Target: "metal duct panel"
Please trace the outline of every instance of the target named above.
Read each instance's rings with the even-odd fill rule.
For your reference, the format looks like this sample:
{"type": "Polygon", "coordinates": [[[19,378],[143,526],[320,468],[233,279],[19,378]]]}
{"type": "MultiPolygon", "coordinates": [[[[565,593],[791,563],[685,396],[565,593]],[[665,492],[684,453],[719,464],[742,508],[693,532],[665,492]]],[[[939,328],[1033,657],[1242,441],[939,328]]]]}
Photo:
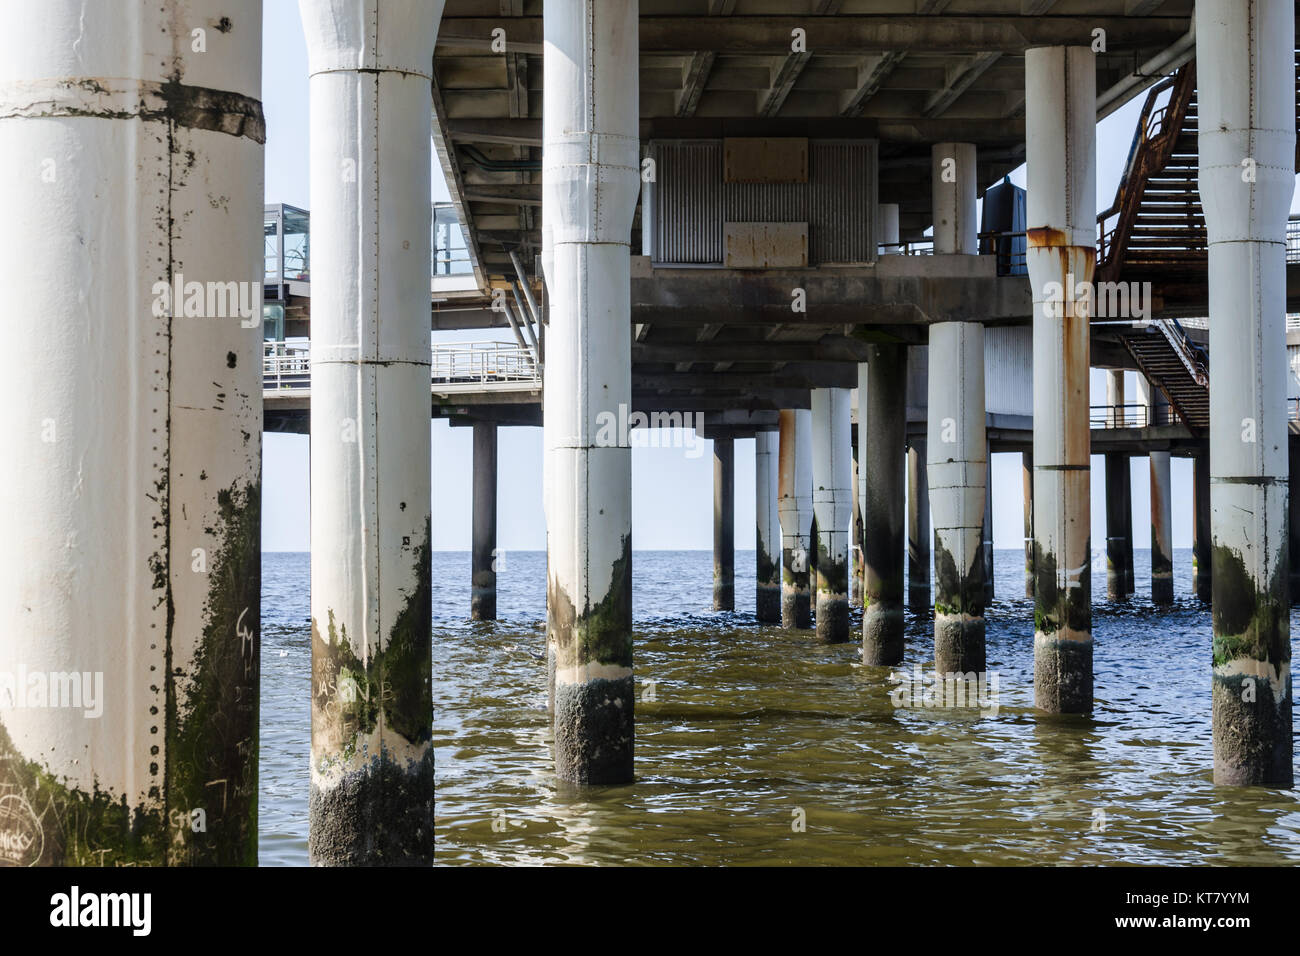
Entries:
{"type": "Polygon", "coordinates": [[[722,140],[657,140],[649,145],[656,164],[656,179],[652,193],[654,250],[647,250],[656,265],[722,265],[724,258],[723,222],[808,222],[810,264],[864,264],[876,261],[875,206],[877,171],[877,143],[872,140],[814,140],[810,145],[810,177],[808,183],[723,183],[722,140]]]}
{"type": "Polygon", "coordinates": [[[726,220],[733,222],[809,222],[808,194],[809,183],[730,183],[725,185],[726,207],[726,220]]]}
{"type": "Polygon", "coordinates": [[[656,142],[652,144],[656,180],[653,192],[655,245],[652,255],[655,264],[684,264],[721,265],[723,260],[723,225],[722,144],[720,140],[656,142]]]}
{"type": "Polygon", "coordinates": [[[988,412],[1027,415],[1033,415],[1032,373],[1032,328],[1027,326],[985,328],[985,376],[986,408],[988,412]]]}
{"type": "Polygon", "coordinates": [[[877,145],[875,141],[818,140],[812,143],[810,187],[811,194],[810,241],[810,258],[814,264],[837,263],[868,263],[876,261],[875,224],[875,208],[877,165],[877,145]]]}

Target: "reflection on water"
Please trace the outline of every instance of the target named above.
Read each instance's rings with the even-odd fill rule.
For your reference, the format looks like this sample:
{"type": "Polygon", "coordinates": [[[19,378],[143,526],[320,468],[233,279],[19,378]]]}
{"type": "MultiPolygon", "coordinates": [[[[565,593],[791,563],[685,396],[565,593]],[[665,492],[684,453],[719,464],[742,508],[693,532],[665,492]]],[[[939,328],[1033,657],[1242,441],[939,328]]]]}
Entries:
{"type": "MultiPolygon", "coordinates": [[[[818,646],[810,633],[757,625],[753,619],[753,552],[737,554],[739,613],[710,613],[712,563],[707,552],[637,552],[634,559],[637,679],[637,781],[624,787],[577,791],[555,781],[549,747],[544,657],[544,554],[511,552],[499,580],[498,623],[469,623],[468,553],[434,554],[434,738],[437,760],[437,856],[441,863],[970,864],[1279,864],[1300,862],[1300,801],[1297,793],[1211,786],[1209,612],[1190,593],[1190,551],[1176,553],[1177,604],[1162,612],[1150,608],[1147,552],[1137,552],[1139,592],[1127,606],[1106,605],[1103,574],[1094,574],[1096,709],[1092,717],[1050,717],[1033,711],[1032,606],[1024,594],[1020,551],[997,553],[998,598],[988,615],[988,669],[999,674],[996,717],[971,709],[895,708],[889,669],[862,667],[857,645],[818,646]]],[[[305,864],[308,719],[307,555],[264,555],[261,857],[263,864],[305,864]]],[[[909,614],[906,671],[931,657],[930,622],[909,614]]]]}

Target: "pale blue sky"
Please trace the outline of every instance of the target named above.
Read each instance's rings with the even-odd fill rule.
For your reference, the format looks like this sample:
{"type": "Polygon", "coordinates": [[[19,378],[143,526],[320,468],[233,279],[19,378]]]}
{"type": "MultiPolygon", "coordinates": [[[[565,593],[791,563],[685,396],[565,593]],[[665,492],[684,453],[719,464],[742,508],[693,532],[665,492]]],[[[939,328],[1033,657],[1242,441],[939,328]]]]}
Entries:
{"type": "MultiPolygon", "coordinates": [[[[309,208],[308,89],[306,53],[296,0],[266,0],[264,18],[263,100],[267,123],[266,200],[309,208]]],[[[709,549],[712,545],[712,458],[706,442],[705,454],[690,459],[681,448],[633,448],[633,536],[636,549],[709,549]]],[[[545,545],[540,482],[542,448],[540,428],[503,428],[499,430],[498,546],[508,550],[543,550],[545,545]]],[[[263,549],[270,551],[308,551],[308,437],[267,433],[264,438],[263,549]]],[[[468,550],[470,545],[471,431],[433,422],[433,547],[440,550],[468,550]]],[[[1097,153],[1098,209],[1109,207],[1124,164],[1143,97],[1139,96],[1099,125],[1097,153]]],[[[1020,455],[994,454],[992,466],[995,547],[1020,547],[1023,539],[1020,455]]],[[[736,547],[744,550],[754,547],[754,491],[753,440],[736,442],[736,547]]],[[[1174,547],[1190,547],[1192,511],[1190,460],[1172,460],[1174,547]]],[[[1132,459],[1135,546],[1148,547],[1149,508],[1147,458],[1132,459]]],[[[1105,540],[1101,458],[1093,456],[1092,535],[1095,547],[1105,540]]],[[[1093,402],[1105,402],[1104,373],[1093,370],[1093,402]]],[[[441,175],[433,171],[434,199],[448,197],[441,175]]],[[[506,338],[505,334],[477,331],[458,338],[506,338]]],[[[1127,394],[1136,395],[1135,374],[1128,373],[1127,394]]],[[[1011,175],[1016,184],[1024,186],[1024,167],[1011,175]]]]}

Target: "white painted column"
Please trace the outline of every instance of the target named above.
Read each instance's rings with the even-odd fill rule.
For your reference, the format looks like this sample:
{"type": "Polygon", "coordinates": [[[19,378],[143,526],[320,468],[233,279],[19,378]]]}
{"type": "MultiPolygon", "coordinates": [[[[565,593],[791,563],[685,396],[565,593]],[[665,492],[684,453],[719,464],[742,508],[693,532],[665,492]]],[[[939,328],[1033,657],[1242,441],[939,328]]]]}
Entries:
{"type": "Polygon", "coordinates": [[[782,540],[782,576],[781,609],[782,625],[787,628],[808,628],[811,623],[809,576],[810,536],[813,516],[812,493],[812,474],[811,411],[807,409],[781,410],[779,420],[779,518],[782,540]]]}
{"type": "Polygon", "coordinates": [[[1093,685],[1090,598],[1089,300],[1066,293],[1066,288],[1091,282],[1095,266],[1095,56],[1088,47],[1051,47],[1026,50],[1027,222],[1027,262],[1035,306],[1033,319],[1035,597],[1035,693],[1037,706],[1049,712],[1081,713],[1092,709],[1093,685]]]}
{"type": "Polygon", "coordinates": [[[935,540],[935,664],[939,674],[981,672],[985,669],[985,557],[983,533],[988,468],[984,392],[984,329],[980,323],[944,322],[930,326],[930,356],[934,366],[929,377],[928,460],[929,489],[935,540]]]}
{"type": "Polygon", "coordinates": [[[312,337],[311,476],[312,746],[309,851],[314,864],[430,863],[433,855],[433,772],[431,680],[430,457],[429,405],[430,139],[432,54],[443,3],[379,4],[378,0],[300,0],[311,75],[312,337]]]}
{"type": "Polygon", "coordinates": [[[1210,391],[1210,465],[1213,566],[1213,728],[1216,784],[1292,787],[1292,709],[1288,593],[1288,489],[1285,318],[1285,237],[1295,172],[1294,7],[1283,0],[1197,0],[1196,17],[1199,111],[1199,180],[1209,239],[1210,391]]]}
{"type": "Polygon", "coordinates": [[[781,615],[781,535],[777,508],[778,498],[778,453],[779,433],[775,431],[760,431],[755,434],[756,568],[756,617],[761,622],[779,622],[781,615]]]}
{"type": "MultiPolygon", "coordinates": [[[[984,329],[980,323],[939,322],[929,328],[927,471],[935,542],[935,661],[938,674],[981,672],[985,669],[985,611],[988,556],[984,541],[988,468],[984,363],[984,329]]],[[[978,254],[976,219],[976,147],[967,143],[942,143],[932,146],[932,195],[935,254],[978,254]]]]}
{"type": "Polygon", "coordinates": [[[0,12],[0,285],[4,290],[7,369],[0,379],[0,403],[8,410],[8,447],[0,457],[0,531],[6,544],[0,563],[0,865],[256,865],[260,610],[262,198],[265,130],[261,106],[262,6],[258,0],[178,0],[151,3],[2,0],[0,12]]]}
{"type": "Polygon", "coordinates": [[[842,643],[849,641],[850,631],[848,592],[848,555],[852,513],[850,490],[852,453],[852,437],[850,415],[850,390],[842,388],[812,390],[812,494],[818,534],[816,572],[816,635],[821,643],[842,643]]]}
{"type": "Polygon", "coordinates": [[[633,725],[631,527],[631,454],[629,445],[603,440],[601,426],[620,419],[620,408],[630,406],[630,230],[639,186],[637,5],[617,0],[546,0],[544,7],[545,79],[543,190],[551,222],[552,255],[545,420],[546,463],[550,490],[548,629],[556,654],[554,717],[556,772],[561,780],[585,784],[625,783],[633,777],[633,725]]]}

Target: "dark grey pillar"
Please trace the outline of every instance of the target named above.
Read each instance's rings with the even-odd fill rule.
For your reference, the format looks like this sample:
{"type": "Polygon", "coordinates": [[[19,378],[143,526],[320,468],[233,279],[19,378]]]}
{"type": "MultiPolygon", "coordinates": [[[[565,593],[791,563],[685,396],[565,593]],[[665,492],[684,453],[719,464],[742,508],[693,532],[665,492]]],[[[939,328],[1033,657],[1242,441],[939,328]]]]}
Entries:
{"type": "Polygon", "coordinates": [[[714,584],[713,589],[713,610],[733,611],[735,607],[734,594],[734,441],[730,438],[715,438],[713,442],[714,462],[713,525],[714,584]]]}
{"type": "Polygon", "coordinates": [[[472,572],[471,617],[476,620],[494,620],[496,616],[496,582],[495,561],[497,510],[497,425],[489,422],[476,422],[473,426],[472,572]]]}

